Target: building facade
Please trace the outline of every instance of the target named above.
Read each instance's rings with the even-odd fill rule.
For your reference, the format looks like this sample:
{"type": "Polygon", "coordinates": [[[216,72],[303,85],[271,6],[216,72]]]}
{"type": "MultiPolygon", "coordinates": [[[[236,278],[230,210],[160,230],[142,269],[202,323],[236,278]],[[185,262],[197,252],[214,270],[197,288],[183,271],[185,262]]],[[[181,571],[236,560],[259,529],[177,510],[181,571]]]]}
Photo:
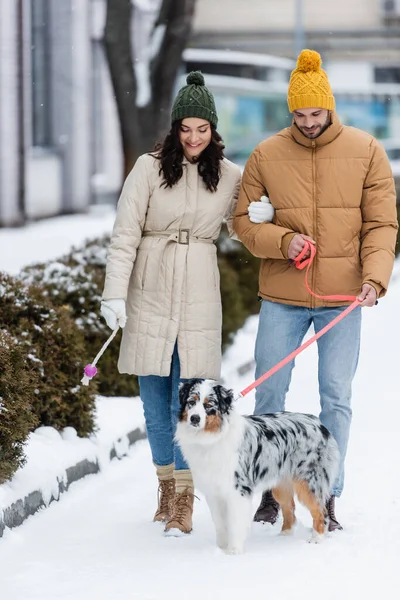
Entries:
{"type": "MultiPolygon", "coordinates": [[[[106,0],[0,0],[0,226],[20,225],[30,220],[61,214],[86,211],[90,204],[114,201],[120,189],[122,177],[122,156],[118,117],[102,41],[106,14],[106,0]]],[[[400,0],[338,0],[334,3],[314,0],[198,0],[191,47],[258,52],[293,59],[299,47],[313,47],[321,52],[335,91],[355,96],[348,108],[349,119],[357,125],[358,114],[371,115],[371,121],[383,120],[384,137],[400,137],[400,0]],[[359,105],[354,104],[354,98],[359,99],[359,105]]],[[[131,0],[136,10],[143,12],[145,20],[136,27],[134,39],[138,42],[160,5],[160,0],[131,0]]],[[[260,110],[254,107],[255,99],[244,99],[243,104],[246,116],[256,123],[260,110]]],[[[225,97],[226,113],[232,112],[232,102],[225,97]]],[[[243,126],[244,118],[240,112],[239,125],[243,126]]],[[[253,87],[267,83],[252,81],[253,87]]],[[[278,112],[275,103],[271,110],[278,112]]]]}
{"type": "Polygon", "coordinates": [[[200,47],[221,47],[233,50],[246,50],[269,53],[293,58],[298,52],[299,45],[319,50],[328,60],[370,60],[384,66],[387,61],[392,61],[394,65],[399,62],[400,42],[400,0],[338,0],[331,2],[320,0],[217,0],[198,0],[193,45],[200,47]]]}
{"type": "Polygon", "coordinates": [[[0,226],[18,225],[30,220],[60,214],[86,211],[91,202],[117,189],[120,184],[121,170],[121,159],[117,116],[101,41],[105,15],[105,1],[95,0],[1,0],[0,5],[0,226]]]}

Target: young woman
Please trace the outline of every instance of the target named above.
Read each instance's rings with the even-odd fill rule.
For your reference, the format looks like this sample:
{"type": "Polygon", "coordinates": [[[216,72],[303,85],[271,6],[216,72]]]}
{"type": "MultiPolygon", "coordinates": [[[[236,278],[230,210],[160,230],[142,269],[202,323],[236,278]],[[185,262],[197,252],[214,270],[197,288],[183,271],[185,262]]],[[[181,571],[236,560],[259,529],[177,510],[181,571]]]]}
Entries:
{"type": "Polygon", "coordinates": [[[153,520],[166,522],[165,531],[190,533],[192,529],[193,483],[190,471],[174,439],[179,407],[178,390],[180,381],[192,378],[219,379],[221,359],[221,305],[216,248],[216,242],[224,218],[230,228],[237,200],[241,176],[239,168],[224,157],[222,140],[217,131],[217,115],[213,96],[204,84],[201,72],[191,72],[187,78],[187,85],[180,90],[173,105],[170,132],[154,152],[139,157],[122,190],[109,248],[101,312],[111,328],[124,327],[118,366],[120,372],[138,375],[148,437],[159,483],[159,503],[153,520]]]}

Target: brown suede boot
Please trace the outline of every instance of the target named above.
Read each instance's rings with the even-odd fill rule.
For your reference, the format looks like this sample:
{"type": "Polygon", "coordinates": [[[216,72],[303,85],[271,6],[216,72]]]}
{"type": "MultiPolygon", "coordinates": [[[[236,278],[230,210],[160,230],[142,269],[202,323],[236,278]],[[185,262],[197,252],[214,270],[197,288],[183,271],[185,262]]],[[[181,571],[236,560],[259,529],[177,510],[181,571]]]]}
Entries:
{"type": "Polygon", "coordinates": [[[155,465],[159,483],[158,494],[158,506],[153,519],[154,522],[164,522],[169,520],[172,509],[172,505],[175,495],[174,464],[174,463],[166,465],[155,465]]]}
{"type": "Polygon", "coordinates": [[[328,521],[328,531],[331,532],[337,530],[343,530],[343,528],[336,518],[335,513],[335,497],[331,496],[327,502],[325,507],[328,521]]]}
{"type": "Polygon", "coordinates": [[[166,525],[164,530],[167,535],[178,536],[185,534],[189,534],[192,530],[192,521],[194,497],[193,489],[187,488],[183,491],[176,494],[173,504],[171,516],[166,525]]]}
{"type": "Polygon", "coordinates": [[[262,496],[261,502],[254,516],[253,521],[260,522],[269,523],[273,525],[277,520],[279,514],[280,506],[278,502],[274,498],[271,491],[265,491],[262,496]]]}
{"type": "Polygon", "coordinates": [[[165,522],[169,520],[171,516],[173,503],[175,496],[175,481],[172,477],[172,479],[164,480],[159,480],[158,497],[158,507],[155,513],[153,520],[155,522],[165,522]]]}
{"type": "Polygon", "coordinates": [[[190,469],[174,470],[175,488],[175,497],[173,502],[172,513],[170,518],[167,523],[164,531],[166,535],[177,536],[190,533],[192,529],[192,521],[194,497],[194,489],[192,475],[190,469]]]}

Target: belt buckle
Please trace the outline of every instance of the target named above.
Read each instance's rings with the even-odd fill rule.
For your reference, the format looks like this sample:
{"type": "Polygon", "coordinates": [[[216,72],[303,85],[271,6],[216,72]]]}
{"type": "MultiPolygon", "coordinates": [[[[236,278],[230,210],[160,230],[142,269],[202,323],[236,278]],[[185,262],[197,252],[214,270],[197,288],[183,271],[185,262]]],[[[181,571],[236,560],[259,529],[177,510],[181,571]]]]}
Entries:
{"type": "Polygon", "coordinates": [[[178,236],[178,243],[181,244],[185,245],[189,245],[189,241],[190,231],[189,229],[179,229],[178,236]]]}

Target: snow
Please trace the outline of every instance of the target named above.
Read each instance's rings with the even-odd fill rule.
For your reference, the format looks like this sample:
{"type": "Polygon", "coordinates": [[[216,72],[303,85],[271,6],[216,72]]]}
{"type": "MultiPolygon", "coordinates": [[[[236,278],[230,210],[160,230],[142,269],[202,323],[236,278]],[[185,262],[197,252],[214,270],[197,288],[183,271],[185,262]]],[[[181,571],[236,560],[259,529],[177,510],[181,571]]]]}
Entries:
{"type": "MultiPolygon", "coordinates": [[[[318,600],[368,600],[376,597],[395,598],[398,593],[397,569],[400,552],[400,485],[398,474],[400,404],[398,400],[398,370],[400,327],[400,264],[397,260],[389,293],[375,308],[363,310],[363,337],[359,366],[353,388],[353,421],[346,465],[346,484],[343,496],[337,503],[337,513],[345,529],[330,535],[319,545],[306,544],[311,524],[310,515],[298,506],[298,525],[293,537],[279,537],[279,523],[275,527],[253,523],[244,556],[227,556],[215,547],[214,532],[206,502],[201,494],[195,502],[193,534],[178,538],[164,537],[161,525],[151,522],[157,500],[157,485],[147,440],[137,442],[124,460],[103,460],[101,473],[74,483],[62,497],[15,529],[6,531],[0,541],[0,596],[6,600],[192,600],[265,597],[271,600],[318,600]]],[[[53,478],[76,460],[102,455],[115,437],[124,437],[127,431],[144,423],[140,399],[97,398],[98,434],[89,440],[80,440],[69,427],[61,435],[46,427],[32,434],[27,448],[29,456],[28,464],[7,484],[0,486],[0,506],[5,507],[11,499],[34,484],[51,494],[53,478]]],[[[112,215],[62,218],[28,226],[26,230],[0,230],[0,252],[2,268],[16,273],[27,261],[55,257],[65,252],[68,240],[76,245],[96,229],[95,235],[111,230],[112,215]],[[12,244],[13,252],[4,255],[5,244],[12,244]]],[[[253,380],[253,352],[258,317],[250,317],[225,355],[223,363],[223,381],[238,393],[253,380]]],[[[287,409],[319,413],[316,366],[316,349],[314,344],[297,358],[287,405],[287,409]]],[[[253,395],[249,394],[238,406],[241,412],[252,412],[253,395]]]]}
{"type": "Polygon", "coordinates": [[[72,246],[80,245],[84,240],[96,237],[106,233],[110,233],[115,217],[115,209],[107,205],[92,206],[88,214],[74,215],[53,218],[31,223],[25,227],[19,228],[6,228],[0,229],[0,271],[6,271],[13,275],[18,274],[22,267],[60,257],[68,252],[72,246]]]}
{"type": "Polygon", "coordinates": [[[89,438],[79,438],[74,428],[68,426],[61,433],[51,427],[43,426],[38,428],[30,434],[25,449],[25,453],[28,459],[25,465],[17,471],[11,481],[0,485],[0,510],[4,510],[19,499],[23,498],[35,490],[41,490],[46,505],[50,503],[51,496],[58,499],[58,480],[66,482],[66,469],[86,459],[92,462],[98,462],[102,469],[106,468],[109,461],[109,453],[114,443],[119,440],[115,449],[118,457],[128,452],[128,441],[125,435],[137,427],[144,431],[144,421],[142,404],[139,398],[106,398],[98,396],[96,403],[96,426],[99,430],[89,438]]]}

